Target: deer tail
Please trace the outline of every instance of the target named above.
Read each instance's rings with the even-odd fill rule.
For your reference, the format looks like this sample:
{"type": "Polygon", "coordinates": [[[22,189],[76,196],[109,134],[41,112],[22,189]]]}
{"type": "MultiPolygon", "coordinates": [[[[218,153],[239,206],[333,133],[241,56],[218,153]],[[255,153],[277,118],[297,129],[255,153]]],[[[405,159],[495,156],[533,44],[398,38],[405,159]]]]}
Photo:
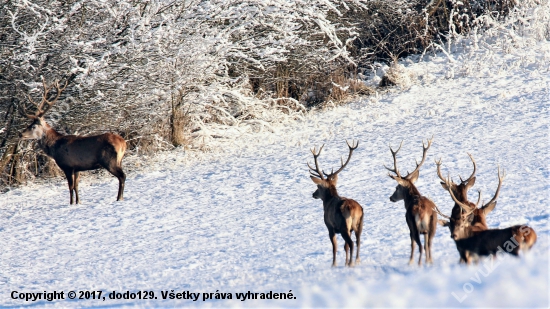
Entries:
{"type": "Polygon", "coordinates": [[[523,226],[516,226],[513,237],[514,237],[517,242],[519,243],[520,249],[524,250],[525,251],[529,250],[535,243],[537,239],[537,236],[535,232],[531,227],[525,225],[523,226]]]}

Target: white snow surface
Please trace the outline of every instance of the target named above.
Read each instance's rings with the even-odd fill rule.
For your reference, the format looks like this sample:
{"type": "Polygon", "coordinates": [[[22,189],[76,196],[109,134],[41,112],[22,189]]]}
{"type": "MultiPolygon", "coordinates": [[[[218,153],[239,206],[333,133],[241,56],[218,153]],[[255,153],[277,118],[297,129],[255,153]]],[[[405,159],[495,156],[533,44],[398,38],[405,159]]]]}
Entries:
{"type": "MultiPolygon", "coordinates": [[[[548,203],[549,193],[549,132],[550,68],[543,61],[536,65],[511,65],[506,70],[449,76],[448,62],[444,55],[425,56],[423,62],[406,64],[418,79],[408,90],[395,91],[310,113],[304,120],[274,128],[275,132],[247,133],[230,141],[220,140],[207,159],[197,160],[192,153],[177,150],[149,158],[127,158],[128,175],[124,202],[116,202],[117,180],[109,175],[99,179],[84,175],[80,186],[81,205],[69,205],[65,179],[15,189],[1,196],[0,306],[111,307],[503,307],[549,307],[548,203]],[[458,265],[459,256],[447,228],[438,227],[433,243],[433,266],[409,266],[410,243],[403,202],[392,203],[388,200],[396,185],[382,165],[392,166],[389,144],[396,148],[401,140],[405,141],[397,159],[401,171],[412,170],[422,153],[422,140],[434,135],[434,141],[416,184],[422,194],[432,199],[442,211],[450,213],[453,203],[438,181],[434,159],[442,158],[443,174],[469,176],[472,167],[467,153],[471,153],[478,164],[477,180],[469,200],[476,200],[476,189],[481,189],[487,202],[493,195],[498,184],[497,165],[507,171],[496,208],[486,217],[490,228],[502,228],[526,223],[536,231],[539,239],[531,251],[516,258],[508,255],[494,261],[485,258],[479,265],[458,265]],[[354,268],[344,268],[343,239],[339,236],[338,267],[331,268],[331,246],[323,219],[322,203],[311,196],[316,187],[309,178],[306,162],[312,162],[311,147],[326,144],[319,160],[325,171],[340,164],[340,156],[347,156],[346,138],[359,140],[359,146],[345,170],[340,174],[338,188],[340,195],[357,200],[364,208],[364,226],[361,251],[362,263],[354,268]],[[29,302],[11,298],[11,293],[54,291],[103,291],[102,297],[113,291],[155,291],[156,300],[66,300],[29,302]],[[160,291],[232,293],[232,300],[206,300],[162,299],[160,291]],[[296,300],[236,300],[236,293],[291,292],[296,300]],[[143,160],[141,169],[130,168],[143,160]]],[[[519,59],[497,54],[503,65],[519,59]]],[[[544,42],[538,49],[548,52],[550,43],[544,42]]]]}

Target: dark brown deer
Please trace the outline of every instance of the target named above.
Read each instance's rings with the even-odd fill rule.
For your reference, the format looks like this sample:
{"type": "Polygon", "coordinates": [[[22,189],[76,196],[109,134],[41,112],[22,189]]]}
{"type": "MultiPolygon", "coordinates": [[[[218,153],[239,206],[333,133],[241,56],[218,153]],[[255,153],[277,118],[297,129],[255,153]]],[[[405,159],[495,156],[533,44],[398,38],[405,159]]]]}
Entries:
{"type": "Polygon", "coordinates": [[[449,227],[451,233],[451,237],[455,240],[469,237],[474,232],[489,229],[486,220],[486,215],[488,214],[495,208],[504,176],[500,174],[500,169],[498,169],[498,176],[499,182],[495,193],[492,199],[481,207],[478,207],[481,200],[481,192],[479,192],[477,204],[475,204],[468,202],[466,192],[463,192],[459,199],[456,195],[456,190],[452,190],[457,188],[449,177],[446,179],[442,177],[440,169],[441,161],[435,163],[437,164],[438,176],[443,181],[442,185],[450,194],[455,203],[450,217],[443,215],[436,206],[436,211],[449,220],[439,220],[440,225],[449,227]],[[454,209],[458,206],[458,210],[454,209]]]}
{"type": "Polygon", "coordinates": [[[435,234],[437,225],[437,214],[434,210],[435,203],[420,194],[414,184],[419,176],[419,169],[425,161],[427,152],[433,142],[433,138],[427,141],[427,147],[423,144],[423,155],[420,163],[416,162],[416,166],[415,170],[404,177],[401,176],[397,167],[396,153],[401,149],[402,143],[396,152],[390,147],[395,167],[391,169],[385,166],[384,167],[396,175],[388,174],[392,179],[396,180],[398,184],[393,194],[390,198],[390,201],[395,202],[404,200],[406,211],[406,221],[410,231],[411,245],[411,252],[409,264],[413,262],[415,243],[419,246],[419,257],[418,264],[421,265],[422,253],[423,249],[420,239],[420,234],[424,234],[424,240],[426,255],[426,263],[432,263],[431,248],[432,240],[435,234]]]}
{"type": "MultiPolygon", "coordinates": [[[[464,204],[469,205],[469,209],[474,208],[476,205],[468,201],[467,197],[467,193],[470,188],[475,184],[476,179],[475,175],[476,171],[476,163],[472,155],[468,153],[468,157],[469,156],[473,164],[473,170],[472,174],[468,178],[464,180],[459,176],[460,180],[460,184],[455,184],[451,179],[449,187],[457,198],[460,201],[464,204]]],[[[449,190],[446,183],[447,180],[441,175],[441,159],[438,161],[436,161],[437,169],[437,173],[441,181],[441,185],[445,190],[449,190]]],[[[452,210],[451,217],[455,218],[459,218],[462,211],[458,204],[455,204],[452,210]]]]}
{"type": "Polygon", "coordinates": [[[458,220],[445,215],[435,206],[435,210],[442,216],[450,220],[448,222],[455,222],[452,226],[448,224],[462,261],[470,264],[473,260],[478,262],[480,256],[496,255],[499,252],[507,252],[517,257],[520,249],[527,251],[535,244],[537,236],[535,232],[531,227],[519,225],[503,229],[488,229],[485,218],[487,206],[492,204],[496,204],[496,199],[504,176],[501,177],[499,169],[499,186],[495,195],[491,201],[478,209],[480,198],[474,208],[469,208],[471,205],[463,203],[456,198],[450,188],[451,183],[450,178],[446,180],[448,191],[456,204],[463,209],[458,220]],[[472,224],[471,215],[477,216],[481,218],[478,222],[472,224]]]}
{"type": "Polygon", "coordinates": [[[23,114],[34,121],[21,133],[22,140],[38,140],[38,145],[49,157],[53,158],[66,175],[70,192],[70,204],[73,204],[73,190],[76,196],[76,203],[79,203],[78,185],[81,171],[92,170],[103,167],[119,179],[119,187],[117,201],[123,200],[123,193],[126,176],[121,167],[121,163],[126,147],[126,141],[117,134],[109,133],[93,136],[63,135],[57,132],[47,124],[43,117],[58,99],[67,84],[61,87],[57,81],[48,86],[43,78],[44,92],[40,103],[35,103],[29,95],[28,100],[36,106],[36,112],[32,114],[27,113],[23,107],[23,114]],[[55,87],[55,95],[48,93],[55,87]]]}
{"type": "Polygon", "coordinates": [[[346,266],[355,266],[352,260],[354,248],[354,244],[351,238],[351,232],[355,232],[357,247],[357,251],[355,261],[355,265],[360,262],[359,251],[360,253],[360,238],[363,226],[363,209],[357,201],[339,196],[336,189],[338,178],[338,174],[346,167],[350,160],[353,152],[358,146],[358,142],[353,146],[346,141],[349,148],[349,154],[346,162],[341,161],[341,166],[335,173],[334,170],[329,174],[324,173],[319,167],[318,158],[324,146],[323,144],[317,153],[315,147],[311,151],[313,154],[315,165],[315,169],[308,164],[311,175],[310,177],[317,186],[317,190],[312,194],[313,198],[323,200],[324,221],[329,233],[329,237],[331,241],[333,250],[333,260],[332,267],[336,266],[337,241],[336,234],[341,234],[345,242],[344,248],[346,253],[346,266]]]}

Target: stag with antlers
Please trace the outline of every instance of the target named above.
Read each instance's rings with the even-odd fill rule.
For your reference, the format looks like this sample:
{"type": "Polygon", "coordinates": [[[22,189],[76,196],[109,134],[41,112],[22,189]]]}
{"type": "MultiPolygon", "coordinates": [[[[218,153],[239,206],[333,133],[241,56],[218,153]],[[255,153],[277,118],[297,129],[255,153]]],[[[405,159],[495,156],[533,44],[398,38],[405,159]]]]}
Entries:
{"type": "MultiPolygon", "coordinates": [[[[473,172],[468,178],[464,180],[459,176],[460,182],[459,184],[454,183],[451,178],[450,184],[448,186],[446,180],[441,173],[441,159],[435,162],[437,167],[437,174],[441,181],[441,186],[446,190],[451,189],[455,196],[460,201],[464,204],[468,205],[467,209],[471,209],[475,207],[473,203],[468,201],[467,194],[468,190],[474,186],[476,179],[475,175],[477,167],[474,159],[472,155],[468,153],[468,155],[473,165],[473,172]]],[[[453,206],[451,217],[456,218],[460,218],[460,215],[463,211],[459,205],[455,203],[454,208],[453,206]]]]}
{"type": "Polygon", "coordinates": [[[535,243],[537,237],[535,231],[531,227],[518,225],[509,228],[501,229],[488,229],[485,216],[495,208],[504,175],[501,176],[500,169],[498,169],[498,173],[499,183],[494,196],[489,202],[480,207],[481,195],[480,190],[477,203],[472,208],[472,202],[465,203],[459,200],[455,195],[452,189],[453,184],[450,177],[444,178],[440,175],[439,166],[442,163],[438,162],[438,175],[445,183],[444,187],[449,193],[455,203],[460,209],[457,217],[444,215],[435,205],[434,210],[449,221],[440,221],[441,224],[449,227],[452,237],[455,242],[461,258],[460,263],[464,262],[470,264],[472,260],[478,261],[479,256],[495,255],[499,251],[504,251],[516,256],[518,255],[519,249],[529,250],[535,243]]]}
{"type": "Polygon", "coordinates": [[[126,147],[126,141],[117,134],[109,133],[93,136],[63,135],[57,132],[45,122],[44,116],[56,102],[67,85],[60,86],[58,81],[48,86],[42,77],[43,89],[42,99],[38,104],[29,96],[27,96],[29,101],[34,104],[36,110],[35,114],[28,113],[26,107],[22,106],[22,113],[33,121],[20,135],[22,140],[38,140],[38,146],[45,154],[54,159],[57,164],[63,171],[67,177],[70,194],[70,204],[73,204],[73,190],[76,197],[76,203],[79,204],[78,185],[81,171],[92,170],[103,167],[119,179],[119,186],[117,200],[122,200],[125,181],[126,176],[121,167],[121,163],[126,147]],[[55,94],[49,93],[55,87],[55,94]]]}
{"type": "Polygon", "coordinates": [[[478,190],[478,200],[476,204],[468,201],[467,192],[474,184],[476,179],[475,175],[476,171],[476,163],[472,155],[468,153],[469,156],[473,164],[473,171],[471,175],[468,179],[464,180],[459,176],[460,184],[454,183],[450,177],[444,178],[441,172],[441,159],[435,162],[437,166],[437,174],[441,181],[441,186],[447,191],[452,191],[453,195],[460,203],[455,203],[448,221],[443,220],[439,220],[439,223],[443,226],[448,226],[451,231],[451,237],[454,239],[461,237],[458,233],[462,233],[462,229],[458,225],[455,229],[455,223],[459,222],[462,224],[467,223],[472,226],[476,226],[483,229],[487,229],[486,216],[489,213],[495,208],[503,177],[500,177],[500,170],[499,173],[499,184],[497,190],[493,199],[482,208],[478,208],[481,197],[481,192],[478,190]],[[467,221],[463,221],[464,215],[468,215],[464,218],[467,221]]]}
{"type": "Polygon", "coordinates": [[[389,177],[397,181],[398,184],[393,194],[390,198],[390,201],[395,202],[403,200],[406,208],[406,221],[410,231],[411,247],[411,252],[409,264],[412,264],[414,255],[415,243],[419,246],[419,255],[418,265],[421,265],[422,253],[423,249],[420,239],[420,234],[424,234],[424,243],[426,258],[426,263],[432,263],[431,248],[432,240],[435,234],[437,225],[437,215],[434,209],[435,204],[426,197],[422,196],[414,184],[419,176],[419,169],[425,161],[427,152],[433,142],[433,138],[427,141],[427,146],[423,144],[423,155],[420,163],[416,162],[416,166],[415,170],[404,177],[401,176],[397,166],[396,154],[401,149],[402,141],[396,152],[390,147],[394,163],[394,169],[383,166],[395,175],[388,173],[389,177]]]}
{"type": "Polygon", "coordinates": [[[336,185],[338,180],[338,174],[346,167],[350,160],[353,152],[358,146],[358,141],[355,145],[351,145],[346,141],[349,148],[349,154],[345,164],[341,158],[341,166],[335,173],[334,170],[329,174],[324,173],[321,169],[318,162],[318,158],[324,146],[321,146],[318,153],[314,147],[311,151],[313,155],[315,164],[315,169],[308,164],[311,173],[310,177],[317,186],[317,190],[312,194],[313,198],[323,200],[324,221],[329,233],[329,237],[331,241],[333,250],[333,260],[332,267],[336,266],[337,241],[336,234],[341,234],[344,239],[345,243],[346,260],[345,265],[350,267],[360,262],[359,251],[360,253],[360,238],[363,226],[363,209],[357,201],[339,196],[336,189],[336,185]],[[355,264],[352,260],[354,248],[354,244],[351,238],[351,231],[355,232],[357,246],[355,264]]]}

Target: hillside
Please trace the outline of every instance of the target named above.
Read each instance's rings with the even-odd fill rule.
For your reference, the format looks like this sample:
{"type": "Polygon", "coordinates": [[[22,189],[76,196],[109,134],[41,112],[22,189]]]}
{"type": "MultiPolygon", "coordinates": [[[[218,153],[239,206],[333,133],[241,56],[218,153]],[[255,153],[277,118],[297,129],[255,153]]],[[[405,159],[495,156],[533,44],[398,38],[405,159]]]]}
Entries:
{"type": "MultiPolygon", "coordinates": [[[[151,158],[129,157],[125,162],[128,172],[124,202],[115,202],[117,180],[111,176],[82,178],[80,189],[81,205],[69,205],[65,179],[22,187],[1,195],[0,237],[3,249],[0,253],[0,307],[26,306],[91,307],[439,307],[549,307],[549,172],[550,42],[524,39],[508,50],[498,39],[478,49],[466,48],[468,41],[445,53],[411,57],[402,62],[404,73],[410,79],[404,86],[345,104],[312,111],[301,120],[268,127],[257,132],[229,132],[233,139],[212,139],[210,153],[201,154],[176,150],[151,158]],[[507,171],[496,207],[486,218],[491,229],[526,223],[537,231],[538,239],[532,250],[519,258],[504,256],[492,265],[490,259],[469,267],[458,264],[459,256],[447,229],[439,226],[433,243],[433,266],[407,266],[410,245],[403,204],[388,201],[396,185],[382,165],[393,163],[388,145],[395,147],[404,140],[398,160],[401,171],[412,170],[422,153],[421,140],[435,136],[416,186],[448,214],[453,204],[448,193],[441,188],[434,160],[441,158],[443,173],[456,178],[471,174],[470,152],[479,165],[474,189],[482,189],[485,202],[492,197],[498,184],[497,165],[507,171]],[[306,162],[312,162],[310,148],[326,144],[319,161],[326,170],[339,165],[339,156],[348,154],[345,140],[359,140],[359,146],[345,170],[339,175],[339,194],[359,201],[365,213],[361,264],[354,268],[344,268],[343,239],[339,236],[338,268],[331,268],[332,249],[323,220],[322,203],[310,197],[316,187],[309,178],[306,162]],[[54,291],[101,291],[106,300],[25,301],[11,298],[12,293],[54,291]],[[231,293],[232,300],[207,300],[161,299],[164,293],[231,293]],[[293,300],[236,300],[236,293],[292,293],[293,300]],[[154,291],[155,300],[107,299],[110,292],[154,291]]],[[[470,191],[470,201],[476,198],[475,190],[470,191]]]]}

